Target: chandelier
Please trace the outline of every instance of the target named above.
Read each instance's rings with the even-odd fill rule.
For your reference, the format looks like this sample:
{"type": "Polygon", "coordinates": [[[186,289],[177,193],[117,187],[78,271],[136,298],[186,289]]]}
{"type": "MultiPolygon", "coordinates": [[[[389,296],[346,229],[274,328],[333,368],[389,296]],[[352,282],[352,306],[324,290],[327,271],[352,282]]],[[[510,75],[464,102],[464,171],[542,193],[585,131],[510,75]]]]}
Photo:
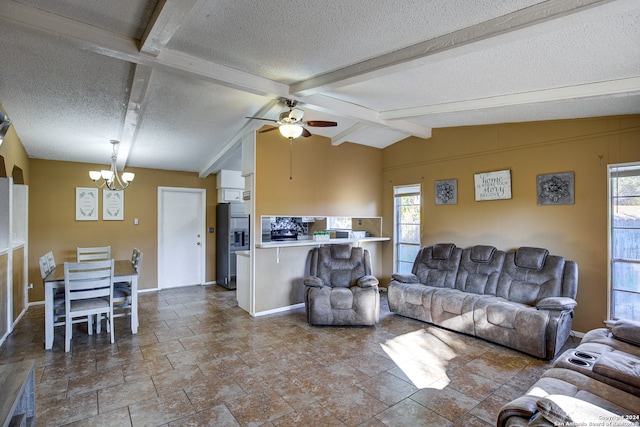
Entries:
{"type": "Polygon", "coordinates": [[[118,140],[111,140],[110,142],[113,147],[111,158],[111,170],[91,171],[89,173],[90,179],[94,182],[97,187],[102,188],[104,187],[113,191],[126,189],[133,180],[134,180],[135,174],[130,172],[123,172],[119,176],[116,165],[119,142],[118,140]]]}

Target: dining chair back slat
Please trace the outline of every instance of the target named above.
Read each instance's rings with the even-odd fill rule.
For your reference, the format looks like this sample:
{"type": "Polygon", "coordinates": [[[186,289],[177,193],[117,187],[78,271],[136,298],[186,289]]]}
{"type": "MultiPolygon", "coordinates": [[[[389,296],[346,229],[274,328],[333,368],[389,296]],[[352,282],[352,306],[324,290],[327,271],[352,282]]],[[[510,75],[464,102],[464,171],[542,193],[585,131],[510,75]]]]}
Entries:
{"type": "Polygon", "coordinates": [[[106,314],[111,336],[111,343],[114,343],[113,304],[113,294],[114,260],[83,262],[73,263],[65,262],[64,267],[65,293],[65,352],[70,351],[70,344],[72,336],[72,318],[96,315],[106,314]]]}
{"type": "Polygon", "coordinates": [[[49,267],[49,271],[51,271],[56,268],[56,264],[53,253],[54,252],[50,251],[45,254],[49,267]]]}
{"type": "Polygon", "coordinates": [[[140,269],[143,256],[142,252],[135,248],[133,250],[132,259],[132,263],[137,273],[140,273],[140,269]]]}
{"type": "Polygon", "coordinates": [[[77,262],[108,260],[111,259],[111,246],[107,246],[103,247],[77,247],[77,262]]]}
{"type": "Polygon", "coordinates": [[[49,273],[50,272],[47,259],[46,260],[46,256],[43,256],[39,258],[39,265],[42,279],[44,280],[49,273]]]}

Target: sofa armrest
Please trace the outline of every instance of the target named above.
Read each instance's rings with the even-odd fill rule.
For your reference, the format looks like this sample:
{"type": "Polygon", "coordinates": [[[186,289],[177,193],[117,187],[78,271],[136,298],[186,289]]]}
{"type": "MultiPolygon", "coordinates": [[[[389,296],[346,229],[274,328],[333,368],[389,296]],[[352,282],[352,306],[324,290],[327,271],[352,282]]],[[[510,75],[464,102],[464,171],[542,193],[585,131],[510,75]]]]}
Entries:
{"type": "Polygon", "coordinates": [[[614,337],[622,341],[624,341],[637,346],[640,346],[640,322],[629,320],[624,319],[620,319],[615,322],[612,327],[612,333],[614,337]]]}
{"type": "Polygon", "coordinates": [[[359,287],[364,288],[368,288],[378,286],[379,282],[377,278],[371,275],[367,275],[362,277],[358,279],[357,284],[359,287]]]}
{"type": "Polygon", "coordinates": [[[314,276],[308,276],[304,278],[303,282],[305,286],[312,287],[320,288],[324,287],[324,284],[323,280],[318,277],[314,276]]]}
{"type": "Polygon", "coordinates": [[[556,310],[560,311],[571,310],[578,304],[574,299],[567,297],[547,297],[537,302],[536,308],[540,310],[556,310]]]}
{"type": "Polygon", "coordinates": [[[415,275],[411,273],[393,273],[392,276],[393,279],[399,282],[406,283],[420,283],[420,279],[415,275]]]}
{"type": "Polygon", "coordinates": [[[498,416],[497,425],[500,427],[506,426],[509,418],[514,417],[523,418],[529,420],[537,411],[536,403],[540,397],[531,395],[523,395],[513,400],[502,407],[499,412],[498,416]]]}

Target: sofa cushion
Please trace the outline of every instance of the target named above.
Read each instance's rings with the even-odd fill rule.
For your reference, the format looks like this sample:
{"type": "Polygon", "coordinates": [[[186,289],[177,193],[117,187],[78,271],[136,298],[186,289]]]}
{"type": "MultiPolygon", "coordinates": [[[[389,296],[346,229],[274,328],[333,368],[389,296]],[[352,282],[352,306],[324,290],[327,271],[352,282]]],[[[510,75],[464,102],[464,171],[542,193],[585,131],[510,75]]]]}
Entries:
{"type": "Polygon", "coordinates": [[[477,263],[486,263],[490,262],[493,257],[494,253],[496,252],[496,248],[492,246],[481,245],[477,245],[472,247],[470,253],[470,259],[477,263]]]}
{"type": "Polygon", "coordinates": [[[640,346],[640,322],[624,319],[620,319],[613,325],[612,330],[614,337],[618,339],[635,345],[640,346]]]}
{"type": "Polygon", "coordinates": [[[602,354],[593,365],[593,372],[617,380],[635,387],[640,388],[640,358],[619,351],[616,350],[602,354]]]}
{"type": "Polygon", "coordinates": [[[331,258],[336,259],[340,259],[347,260],[351,258],[352,254],[352,248],[348,245],[330,245],[329,248],[330,248],[331,258]]]}
{"type": "Polygon", "coordinates": [[[350,289],[346,288],[336,288],[331,289],[330,299],[331,309],[351,309],[353,306],[353,293],[350,289]]]}
{"type": "Polygon", "coordinates": [[[438,260],[445,260],[450,258],[452,253],[455,248],[455,245],[451,243],[446,243],[444,244],[435,244],[433,247],[432,258],[438,260]]]}
{"type": "Polygon", "coordinates": [[[410,304],[417,305],[423,305],[423,293],[425,289],[425,286],[420,284],[415,284],[413,285],[409,285],[404,288],[405,298],[406,302],[410,304]]]}
{"type": "Polygon", "coordinates": [[[454,294],[455,291],[451,290],[446,296],[446,297],[441,299],[441,306],[442,310],[448,313],[459,315],[463,314],[463,307],[467,296],[463,293],[454,294]]]}
{"type": "Polygon", "coordinates": [[[338,269],[330,271],[330,280],[331,286],[336,287],[347,287],[347,288],[351,286],[352,274],[352,270],[342,269],[338,269]]]}
{"type": "Polygon", "coordinates": [[[527,268],[537,270],[541,269],[544,265],[546,258],[548,254],[548,250],[540,248],[525,247],[521,247],[516,251],[515,260],[516,265],[522,268],[527,268]]]}
{"type": "Polygon", "coordinates": [[[473,247],[464,249],[462,255],[456,278],[455,288],[461,291],[475,294],[486,295],[496,295],[498,279],[504,263],[505,255],[504,251],[498,251],[494,246],[479,245],[473,247]]]}
{"type": "Polygon", "coordinates": [[[487,321],[492,324],[498,326],[505,328],[514,329],[516,317],[518,313],[519,308],[505,303],[495,303],[487,306],[486,311],[487,321]]]}
{"type": "Polygon", "coordinates": [[[515,252],[510,252],[506,254],[503,268],[498,281],[496,295],[508,300],[532,306],[544,298],[562,296],[562,285],[565,262],[563,257],[549,255],[545,256],[547,250],[534,248],[522,248],[515,252]],[[538,268],[531,268],[538,265],[544,259],[544,264],[538,268]],[[528,254],[535,253],[539,256],[522,256],[528,254]],[[532,262],[523,262],[527,260],[532,262]]]}

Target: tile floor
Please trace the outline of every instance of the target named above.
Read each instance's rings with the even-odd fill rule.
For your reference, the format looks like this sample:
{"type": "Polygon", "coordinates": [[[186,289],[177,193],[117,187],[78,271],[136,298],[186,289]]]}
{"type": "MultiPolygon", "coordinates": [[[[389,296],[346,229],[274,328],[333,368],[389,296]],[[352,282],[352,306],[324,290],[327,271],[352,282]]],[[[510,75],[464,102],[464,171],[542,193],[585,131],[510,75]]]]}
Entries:
{"type": "MultiPolygon", "coordinates": [[[[76,325],[71,353],[64,354],[64,327],[57,327],[52,351],[43,350],[43,306],[32,306],[0,349],[0,364],[29,359],[36,360],[36,405],[38,426],[311,426],[493,426],[500,406],[527,390],[550,363],[480,340],[389,313],[386,294],[382,292],[380,324],[376,327],[311,327],[306,323],[304,309],[253,319],[236,305],[235,292],[211,285],[140,294],[140,333],[131,335],[126,318],[116,319],[116,344],[111,345],[107,334],[87,336],[86,325],[76,325]]],[[[571,337],[566,347],[577,346],[578,340],[571,337]]]]}

